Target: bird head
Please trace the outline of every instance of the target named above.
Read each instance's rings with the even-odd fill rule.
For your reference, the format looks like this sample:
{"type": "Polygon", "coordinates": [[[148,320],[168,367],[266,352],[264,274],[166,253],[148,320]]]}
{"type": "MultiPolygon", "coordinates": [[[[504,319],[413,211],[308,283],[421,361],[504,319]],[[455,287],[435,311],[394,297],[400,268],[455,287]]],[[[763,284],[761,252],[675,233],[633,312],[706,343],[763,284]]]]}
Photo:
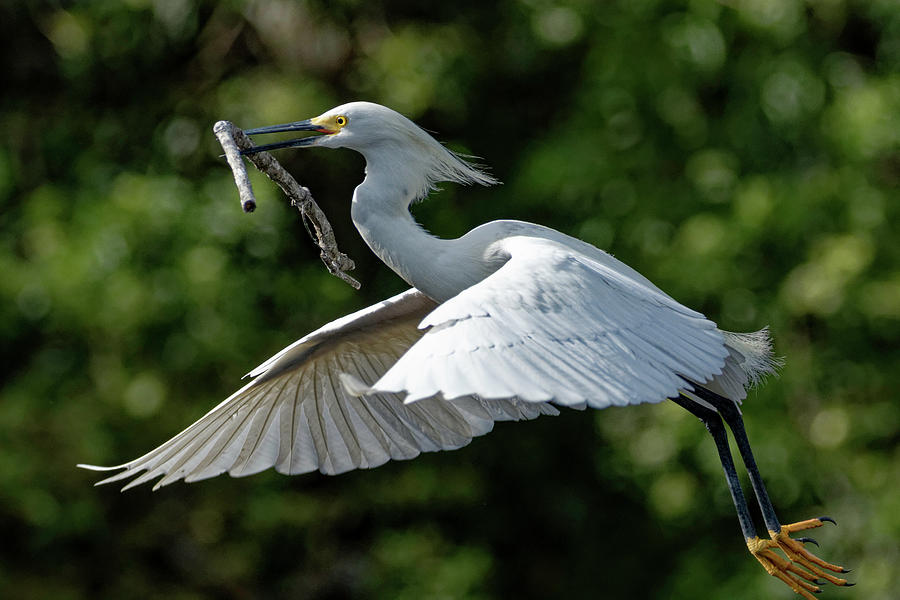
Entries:
{"type": "Polygon", "coordinates": [[[378,142],[377,130],[385,129],[384,124],[393,114],[399,116],[397,113],[379,105],[366,102],[353,102],[336,107],[316,117],[300,121],[246,130],[244,133],[251,135],[298,131],[316,132],[324,135],[307,137],[259,146],[242,152],[248,154],[277,149],[316,146],[332,148],[345,147],[360,151],[378,142]],[[377,113],[381,113],[380,120],[377,113]]]}
{"type": "Polygon", "coordinates": [[[296,131],[305,131],[323,134],[254,147],[241,153],[246,154],[283,148],[311,147],[346,148],[360,152],[366,158],[369,169],[384,167],[390,171],[415,171],[422,182],[421,196],[431,190],[437,182],[448,181],[469,184],[491,185],[499,182],[478,166],[467,161],[465,157],[450,151],[412,121],[392,109],[370,102],[351,102],[334,108],[316,117],[285,124],[245,130],[245,134],[252,135],[296,131]]]}

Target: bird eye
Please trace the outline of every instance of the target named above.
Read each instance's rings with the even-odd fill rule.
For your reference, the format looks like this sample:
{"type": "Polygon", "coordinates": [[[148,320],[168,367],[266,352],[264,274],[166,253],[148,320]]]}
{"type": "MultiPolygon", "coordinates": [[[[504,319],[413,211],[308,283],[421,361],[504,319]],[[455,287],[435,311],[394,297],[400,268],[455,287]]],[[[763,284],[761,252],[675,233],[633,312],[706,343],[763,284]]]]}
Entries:
{"type": "Polygon", "coordinates": [[[335,118],[335,122],[339,127],[343,127],[347,124],[348,120],[345,116],[341,115],[335,118]]]}

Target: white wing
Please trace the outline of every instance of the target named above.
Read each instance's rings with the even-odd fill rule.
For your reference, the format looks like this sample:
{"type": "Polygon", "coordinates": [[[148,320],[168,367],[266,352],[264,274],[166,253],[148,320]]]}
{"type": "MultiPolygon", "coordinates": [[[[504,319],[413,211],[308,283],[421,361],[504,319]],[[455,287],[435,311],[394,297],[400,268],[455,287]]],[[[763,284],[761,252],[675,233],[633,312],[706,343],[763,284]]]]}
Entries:
{"type": "Polygon", "coordinates": [[[518,398],[533,402],[552,402],[577,407],[587,405],[596,408],[665,400],[686,386],[682,376],[701,384],[721,372],[728,354],[721,332],[708,319],[615,267],[616,262],[601,263],[557,241],[521,235],[498,242],[509,260],[496,272],[437,307],[419,325],[428,330],[369,391],[380,393],[407,393],[407,404],[439,394],[448,399],[475,394],[483,398],[518,398]]]}
{"type": "Polygon", "coordinates": [[[390,299],[330,323],[289,346],[252,371],[253,380],[178,435],[142,457],[115,467],[78,466],[95,470],[125,470],[98,483],[108,483],[143,473],[123,489],[163,476],[154,489],[178,480],[195,481],[228,472],[232,476],[246,476],[272,467],[284,474],[298,474],[317,470],[329,474],[379,466],[390,459],[410,459],[425,451],[456,449],[492,429],[495,420],[531,419],[541,414],[558,414],[551,405],[533,405],[515,400],[487,401],[468,396],[451,402],[432,397],[413,406],[405,405],[399,395],[387,393],[358,398],[347,393],[339,381],[342,372],[367,382],[375,381],[424,333],[415,326],[437,304],[413,288],[390,299]]]}

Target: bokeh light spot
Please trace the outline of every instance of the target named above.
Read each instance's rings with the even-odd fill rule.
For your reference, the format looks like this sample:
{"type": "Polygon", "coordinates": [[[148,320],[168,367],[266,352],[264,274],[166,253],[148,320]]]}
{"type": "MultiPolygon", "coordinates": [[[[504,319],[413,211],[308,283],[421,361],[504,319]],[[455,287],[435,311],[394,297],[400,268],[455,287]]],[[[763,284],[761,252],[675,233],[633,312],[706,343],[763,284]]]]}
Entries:
{"type": "Polygon", "coordinates": [[[65,58],[78,58],[87,50],[90,39],[90,30],[87,23],[71,12],[64,10],[57,10],[46,24],[45,33],[58,53],[65,58]]]}
{"type": "Polygon", "coordinates": [[[654,510],[660,517],[669,519],[681,516],[689,511],[693,505],[697,486],[696,480],[690,474],[680,471],[673,471],[662,474],[653,484],[650,490],[650,502],[654,510]]]}
{"type": "Polygon", "coordinates": [[[678,242],[689,254],[698,255],[707,255],[716,252],[724,242],[727,234],[726,227],[719,217],[709,214],[699,214],[690,218],[681,226],[678,236],[678,242]]]}
{"type": "Polygon", "coordinates": [[[193,120],[183,117],[176,117],[166,126],[163,136],[168,151],[172,158],[176,160],[181,159],[191,154],[197,149],[200,139],[200,133],[199,128],[193,120]]]}
{"type": "Polygon", "coordinates": [[[124,391],[123,398],[123,403],[127,412],[135,417],[145,418],[157,413],[165,400],[167,393],[166,387],[159,377],[149,372],[144,372],[135,376],[124,391]]]}
{"type": "Polygon", "coordinates": [[[579,14],[570,7],[564,6],[555,6],[536,13],[533,19],[533,28],[538,37],[547,43],[558,46],[568,45],[577,39],[583,31],[583,22],[579,14]]]}
{"type": "Polygon", "coordinates": [[[690,64],[694,65],[700,72],[715,72],[723,66],[726,56],[726,48],[724,39],[716,24],[709,20],[695,16],[689,15],[677,20],[669,27],[665,37],[668,42],[678,54],[690,64]]]}
{"type": "Polygon", "coordinates": [[[821,410],[814,416],[810,425],[810,439],[813,444],[821,448],[835,448],[841,445],[846,439],[849,428],[849,415],[843,407],[833,407],[821,410]]]}
{"type": "Polygon", "coordinates": [[[787,60],[776,69],[764,82],[762,88],[762,108],[768,118],[778,124],[795,122],[808,115],[818,112],[822,107],[825,96],[825,88],[823,82],[805,66],[794,60],[787,60]]]}
{"type": "Polygon", "coordinates": [[[686,175],[703,194],[706,199],[712,202],[726,202],[730,197],[730,193],[735,183],[739,166],[737,157],[732,153],[724,150],[712,149],[706,149],[691,156],[685,168],[686,175]]]}

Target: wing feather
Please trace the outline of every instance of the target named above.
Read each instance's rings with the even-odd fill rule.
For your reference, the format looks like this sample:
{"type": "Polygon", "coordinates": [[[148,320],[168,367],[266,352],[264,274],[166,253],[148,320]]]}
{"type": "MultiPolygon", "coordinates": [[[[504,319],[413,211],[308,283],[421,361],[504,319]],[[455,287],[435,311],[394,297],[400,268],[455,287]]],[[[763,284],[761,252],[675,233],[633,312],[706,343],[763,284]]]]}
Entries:
{"type": "Polygon", "coordinates": [[[507,262],[496,272],[433,309],[419,324],[426,332],[370,389],[371,393],[400,393],[412,405],[439,393],[448,399],[469,396],[492,399],[515,398],[526,401],[601,408],[608,406],[661,401],[678,393],[686,378],[705,383],[721,373],[728,353],[722,333],[701,314],[676,302],[613,260],[598,261],[557,240],[520,236],[499,241],[493,250],[509,256],[507,262]]]}
{"type": "MultiPolygon", "coordinates": [[[[374,468],[388,461],[410,459],[423,452],[458,448],[492,429],[495,420],[531,419],[543,414],[558,414],[552,406],[525,403],[513,398],[490,400],[465,396],[449,401],[436,394],[414,405],[405,405],[400,394],[380,393],[359,397],[348,394],[339,378],[345,373],[371,383],[377,380],[425,333],[416,326],[437,304],[414,289],[329,324],[292,344],[249,373],[252,380],[178,435],[140,458],[115,467],[78,466],[101,471],[120,471],[98,483],[121,481],[132,477],[123,490],[159,478],[154,489],[182,479],[191,483],[227,472],[234,477],[249,475],[273,467],[280,473],[297,474],[317,470],[331,475],[357,468],[374,468]]],[[[423,370],[426,383],[434,374],[423,370]]]]}

